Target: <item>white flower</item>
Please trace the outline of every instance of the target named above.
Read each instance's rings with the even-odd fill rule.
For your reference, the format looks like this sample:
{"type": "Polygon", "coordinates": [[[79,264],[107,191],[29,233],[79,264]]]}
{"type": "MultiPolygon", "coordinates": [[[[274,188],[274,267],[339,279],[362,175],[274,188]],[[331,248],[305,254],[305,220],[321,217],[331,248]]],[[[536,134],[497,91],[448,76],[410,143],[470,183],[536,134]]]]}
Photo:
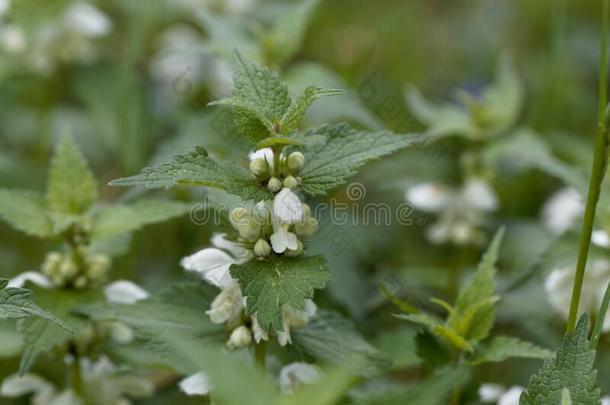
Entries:
{"type": "Polygon", "coordinates": [[[575,189],[566,187],[554,193],[544,206],[542,212],[543,223],[554,235],[560,235],[572,227],[575,222],[583,213],[584,207],[582,197],[575,189]]]}
{"type": "Polygon", "coordinates": [[[409,188],[406,192],[405,196],[406,200],[419,210],[429,212],[438,212],[445,208],[450,198],[450,192],[442,185],[435,183],[422,183],[409,188]]]}
{"type": "Polygon", "coordinates": [[[18,53],[25,50],[26,44],[26,39],[24,34],[22,30],[18,27],[14,25],[5,25],[4,27],[0,27],[0,41],[5,49],[9,52],[18,53]]]}
{"type": "Polygon", "coordinates": [[[469,178],[466,182],[461,191],[461,196],[465,204],[483,211],[493,211],[497,209],[498,203],[496,195],[487,182],[477,178],[469,178]]]}
{"type": "Polygon", "coordinates": [[[52,284],[48,277],[38,272],[33,271],[29,271],[20,274],[13,278],[9,280],[8,287],[22,287],[28,281],[40,287],[46,288],[50,288],[52,284]]]}
{"type": "Polygon", "coordinates": [[[0,17],[2,17],[8,10],[10,6],[11,0],[0,0],[0,17]]]}
{"type": "Polygon", "coordinates": [[[64,16],[66,25],[71,29],[88,37],[97,37],[106,35],[110,30],[112,24],[108,17],[91,4],[86,2],[77,2],[69,7],[64,16]]]}
{"type": "Polygon", "coordinates": [[[199,372],[188,377],[180,381],[179,384],[180,389],[188,395],[204,395],[208,394],[212,387],[208,377],[205,373],[199,372]]]}
{"type": "Polygon", "coordinates": [[[251,321],[252,325],[251,327],[254,339],[256,343],[260,343],[261,340],[267,341],[269,338],[267,331],[263,330],[259,323],[257,319],[256,314],[255,314],[251,316],[251,321]]]}
{"type": "Polygon", "coordinates": [[[104,289],[104,293],[107,301],[111,303],[128,304],[133,304],[149,297],[149,293],[133,282],[126,280],[118,280],[108,284],[104,289]]]}
{"type": "Polygon", "coordinates": [[[272,212],[272,220],[274,232],[270,238],[273,250],[277,253],[283,253],[286,249],[295,250],[298,248],[297,238],[296,235],[288,230],[290,225],[302,221],[304,213],[303,205],[297,195],[288,188],[284,188],[274,197],[272,212]]]}
{"type": "Polygon", "coordinates": [[[519,399],[525,388],[520,386],[513,386],[506,390],[501,385],[495,384],[482,384],[479,389],[479,395],[482,402],[489,403],[495,403],[498,405],[519,405],[519,399]]]}
{"type": "Polygon", "coordinates": [[[320,373],[316,367],[310,364],[302,362],[295,362],[281,368],[279,379],[281,391],[285,394],[292,394],[297,387],[302,384],[314,384],[320,380],[320,373]]]}
{"type": "Polygon", "coordinates": [[[283,322],[283,331],[276,331],[278,341],[281,346],[285,346],[292,343],[290,334],[291,328],[300,328],[306,325],[310,317],[313,317],[317,311],[317,305],[310,299],[305,299],[305,307],[303,311],[297,310],[288,305],[284,306],[282,314],[283,322]]]}
{"type": "Polygon", "coordinates": [[[250,345],[252,341],[252,333],[246,326],[242,325],[233,330],[227,343],[228,347],[231,349],[237,349],[245,347],[250,345]]]}
{"type": "Polygon", "coordinates": [[[27,373],[20,377],[20,376],[16,374],[8,377],[3,380],[0,390],[0,395],[11,398],[15,398],[29,394],[34,394],[32,401],[33,404],[42,404],[49,403],[55,396],[55,389],[53,385],[44,379],[36,375],[27,373]]]}
{"type": "Polygon", "coordinates": [[[273,152],[271,148],[264,148],[251,152],[249,152],[249,158],[251,161],[255,159],[260,158],[265,159],[269,164],[271,169],[273,169],[274,156],[273,152]]]}
{"type": "MultiPolygon", "coordinates": [[[[598,310],[604,295],[606,287],[610,281],[610,262],[602,259],[592,260],[586,268],[579,305],[579,311],[582,313],[586,311],[594,313],[598,310]]],[[[545,281],[545,289],[547,293],[547,297],[552,307],[562,316],[567,319],[571,300],[572,287],[575,271],[575,267],[565,267],[556,269],[550,272],[545,281]]],[[[604,319],[603,328],[604,333],[610,331],[610,315],[606,314],[604,319]]]]}
{"type": "Polygon", "coordinates": [[[605,248],[609,248],[610,246],[610,236],[606,231],[602,230],[596,230],[592,232],[591,238],[591,242],[596,245],[605,248]]]}
{"type": "Polygon", "coordinates": [[[212,322],[218,324],[235,319],[240,316],[243,309],[243,299],[239,285],[235,282],[234,285],[228,288],[224,288],[211,304],[211,308],[205,312],[212,322]]]}
{"type": "Polygon", "coordinates": [[[237,263],[237,260],[222,250],[215,248],[206,248],[190,256],[183,258],[180,263],[183,268],[189,271],[194,271],[200,273],[206,281],[218,287],[227,288],[233,285],[234,281],[231,276],[229,270],[231,265],[237,263]]]}

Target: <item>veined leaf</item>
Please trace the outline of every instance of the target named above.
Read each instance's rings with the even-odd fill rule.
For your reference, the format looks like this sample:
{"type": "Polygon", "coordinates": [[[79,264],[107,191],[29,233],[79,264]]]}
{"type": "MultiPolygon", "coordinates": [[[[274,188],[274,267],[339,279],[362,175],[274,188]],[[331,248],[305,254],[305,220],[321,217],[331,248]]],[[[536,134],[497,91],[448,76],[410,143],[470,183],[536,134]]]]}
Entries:
{"type": "Polygon", "coordinates": [[[272,326],[275,330],[283,330],[282,313],[284,305],[288,305],[297,310],[305,310],[305,298],[313,298],[314,290],[324,288],[330,276],[330,270],[325,259],[321,256],[292,258],[275,258],[271,260],[253,260],[241,265],[232,265],[230,269],[231,275],[239,281],[243,294],[246,299],[246,311],[248,315],[256,314],[258,323],[266,331],[272,326]]]}
{"type": "Polygon", "coordinates": [[[405,147],[412,145],[420,138],[415,135],[401,135],[386,131],[375,132],[357,131],[344,124],[326,125],[305,132],[305,136],[312,135],[324,135],[327,139],[327,144],[320,144],[305,150],[306,164],[300,175],[302,179],[301,189],[305,192],[312,195],[325,194],[327,190],[342,184],[362,166],[368,161],[388,154],[405,147]]]}
{"type": "Polygon", "coordinates": [[[44,196],[39,193],[31,191],[11,189],[0,189],[0,217],[10,224],[14,228],[32,236],[45,237],[52,235],[53,231],[53,224],[49,215],[44,196]]]}
{"type": "Polygon", "coordinates": [[[364,339],[355,329],[351,322],[336,312],[321,310],[304,327],[291,332],[292,338],[295,345],[314,357],[331,363],[340,364],[350,361],[355,362],[360,372],[366,374],[391,365],[389,359],[384,358],[381,353],[364,339]]]}
{"type": "MultiPolygon", "coordinates": [[[[19,327],[24,336],[24,344],[20,367],[20,372],[23,373],[29,370],[38,356],[56,346],[64,343],[70,338],[70,334],[47,321],[38,317],[31,317],[22,321],[19,327]]],[[[39,288],[34,290],[37,301],[44,308],[50,311],[76,334],[87,324],[86,320],[71,313],[72,309],[80,305],[100,299],[102,295],[98,292],[55,289],[43,289],[39,288]]]]}
{"type": "Polygon", "coordinates": [[[596,372],[593,368],[595,357],[595,350],[589,349],[588,334],[588,318],[585,313],[580,319],[573,334],[566,335],[561,346],[556,352],[555,357],[548,357],[543,366],[536,374],[531,377],[528,388],[521,396],[520,405],[550,405],[559,404],[565,396],[563,391],[568,389],[572,403],[580,405],[599,404],[600,398],[600,388],[595,388],[596,372]]]}
{"type": "Polygon", "coordinates": [[[203,186],[219,188],[248,200],[252,199],[258,201],[270,198],[270,193],[264,188],[258,185],[246,170],[231,162],[225,161],[216,161],[210,157],[205,149],[197,146],[193,151],[183,155],[176,155],[173,162],[151,167],[144,168],[140,174],[133,176],[114,180],[109,184],[119,186],[144,186],[150,188],[160,188],[178,185],[203,186]]]}
{"type": "Polygon", "coordinates": [[[543,359],[552,355],[551,351],[515,337],[501,336],[494,336],[482,349],[478,350],[472,360],[473,364],[478,364],[488,362],[500,362],[510,358],[522,358],[543,359]]]}
{"type": "Polygon", "coordinates": [[[297,130],[302,119],[306,111],[317,98],[342,94],[345,91],[337,89],[329,89],[321,88],[312,84],[311,86],[306,87],[302,94],[292,103],[282,118],[280,127],[283,134],[288,134],[297,130]]]}
{"type": "Polygon", "coordinates": [[[47,188],[47,197],[49,208],[56,212],[64,214],[81,214],[87,211],[93,204],[96,200],[97,196],[96,181],[86,162],[78,149],[69,136],[64,136],[60,141],[54,156],[52,160],[47,188]]]}
{"type": "Polygon", "coordinates": [[[115,205],[102,207],[94,213],[92,221],[92,227],[91,234],[93,239],[104,238],[121,234],[135,231],[147,225],[161,222],[186,213],[191,209],[191,205],[186,203],[164,200],[147,199],[141,200],[129,205],[115,205]]]}
{"type": "Polygon", "coordinates": [[[9,281],[5,279],[0,279],[0,319],[22,319],[34,315],[55,323],[67,331],[71,332],[70,328],[51,314],[35,304],[32,291],[30,289],[7,287],[9,281]]]}

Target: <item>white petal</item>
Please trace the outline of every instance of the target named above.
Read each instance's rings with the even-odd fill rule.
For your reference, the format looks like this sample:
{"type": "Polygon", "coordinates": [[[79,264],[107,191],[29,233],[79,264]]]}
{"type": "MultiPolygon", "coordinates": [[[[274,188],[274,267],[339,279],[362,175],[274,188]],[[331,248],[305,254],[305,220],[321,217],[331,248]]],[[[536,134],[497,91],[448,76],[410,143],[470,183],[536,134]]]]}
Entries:
{"type": "Polygon", "coordinates": [[[2,17],[8,10],[10,6],[11,1],[9,0],[0,0],[0,17],[2,17]]]}
{"type": "Polygon", "coordinates": [[[245,248],[241,245],[233,241],[227,239],[225,234],[214,233],[211,239],[211,242],[214,247],[227,251],[236,258],[249,258],[249,250],[245,248]]]}
{"type": "Polygon", "coordinates": [[[443,209],[447,204],[450,198],[450,192],[442,185],[435,183],[422,183],[409,188],[405,194],[406,200],[416,208],[423,211],[432,212],[437,212],[443,209]]]}
{"type": "Polygon", "coordinates": [[[302,362],[294,362],[282,368],[279,377],[280,387],[283,393],[288,394],[293,393],[296,387],[301,384],[313,384],[319,381],[321,376],[317,368],[312,365],[302,362]]]}
{"type": "Polygon", "coordinates": [[[149,297],[149,293],[133,282],[126,280],[118,280],[109,284],[104,288],[104,292],[106,299],[109,303],[129,304],[133,304],[140,300],[145,299],[149,297]]]}
{"type": "Polygon", "coordinates": [[[111,26],[111,22],[108,17],[91,4],[84,2],[76,2],[66,12],[65,16],[66,24],[72,29],[83,34],[84,35],[93,37],[106,35],[110,30],[111,26]]]}
{"type": "Polygon", "coordinates": [[[606,231],[602,230],[596,230],[592,232],[592,234],[591,239],[592,243],[598,246],[606,248],[610,247],[610,236],[606,231]]]}
{"type": "Polygon", "coordinates": [[[190,256],[185,257],[181,261],[181,266],[187,270],[201,273],[207,281],[214,285],[222,288],[231,286],[234,282],[230,275],[229,270],[230,265],[236,263],[235,259],[220,249],[212,248],[206,248],[190,256]]]}
{"type": "Polygon", "coordinates": [[[280,229],[271,235],[270,239],[273,251],[277,253],[283,253],[287,248],[287,233],[285,229],[280,229]]]}
{"type": "Polygon", "coordinates": [[[291,232],[287,232],[286,235],[286,248],[290,250],[297,250],[298,248],[298,243],[297,238],[295,234],[291,232]]]}
{"type": "Polygon", "coordinates": [[[273,211],[274,221],[286,224],[292,224],[301,221],[303,217],[303,205],[298,196],[288,188],[283,188],[275,197],[273,203],[273,211]]]}
{"type": "Polygon", "coordinates": [[[252,325],[252,330],[254,337],[255,342],[258,343],[262,340],[268,341],[267,340],[269,339],[268,334],[268,333],[261,328],[260,325],[257,320],[256,315],[252,315],[251,317],[252,325]]]}
{"type": "Polygon", "coordinates": [[[601,404],[599,405],[610,405],[610,396],[605,396],[601,398],[601,404]]]}
{"type": "Polygon", "coordinates": [[[498,203],[496,194],[487,182],[480,179],[472,178],[467,181],[462,190],[462,197],[467,205],[468,206],[474,207],[484,211],[492,211],[498,208],[498,203]]]}
{"type": "Polygon", "coordinates": [[[584,209],[582,198],[578,192],[572,188],[565,188],[558,191],[552,195],[543,208],[542,215],[544,223],[553,234],[559,235],[567,231],[582,214],[584,209]]]}
{"type": "Polygon", "coordinates": [[[266,159],[268,163],[272,165],[274,160],[273,157],[273,152],[271,148],[263,148],[249,153],[249,157],[251,161],[252,160],[259,158],[266,159]]]}
{"type": "Polygon", "coordinates": [[[33,374],[25,374],[22,376],[15,374],[4,379],[0,388],[0,395],[13,398],[32,393],[49,393],[55,390],[49,382],[38,376],[33,374]]]}
{"type": "Polygon", "coordinates": [[[500,405],[519,405],[519,399],[521,395],[524,390],[524,387],[518,386],[513,386],[501,397],[497,404],[500,405]]]}
{"type": "Polygon", "coordinates": [[[51,287],[51,282],[46,276],[41,273],[32,271],[28,271],[20,274],[13,278],[8,281],[8,287],[22,287],[28,281],[29,281],[38,286],[45,288],[51,287]]]}
{"type": "Polygon", "coordinates": [[[306,299],[305,302],[305,314],[309,317],[314,317],[317,311],[317,306],[314,301],[310,299],[306,299]]]}
{"type": "Polygon", "coordinates": [[[212,322],[218,324],[226,322],[236,318],[240,316],[243,309],[243,299],[239,285],[236,282],[233,286],[223,289],[217,297],[213,301],[210,309],[205,312],[207,314],[212,322]]]}
{"type": "Polygon", "coordinates": [[[504,386],[497,384],[484,384],[480,386],[478,391],[481,402],[497,402],[505,392],[504,386]]]}
{"type": "Polygon", "coordinates": [[[179,382],[180,389],[188,395],[206,395],[210,391],[212,387],[208,377],[205,373],[199,372],[188,377],[184,379],[179,382]]]}

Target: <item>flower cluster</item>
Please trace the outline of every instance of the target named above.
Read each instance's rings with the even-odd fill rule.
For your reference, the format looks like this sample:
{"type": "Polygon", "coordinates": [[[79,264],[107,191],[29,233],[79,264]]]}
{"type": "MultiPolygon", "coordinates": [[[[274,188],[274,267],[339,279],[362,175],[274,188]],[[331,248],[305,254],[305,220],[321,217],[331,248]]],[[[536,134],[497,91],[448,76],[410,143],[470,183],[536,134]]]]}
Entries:
{"type": "Polygon", "coordinates": [[[84,248],[78,248],[73,252],[64,254],[59,252],[50,252],[46,257],[41,269],[42,273],[48,277],[53,285],[58,287],[69,286],[79,289],[85,288],[89,285],[101,284],[106,278],[111,262],[109,256],[104,254],[96,254],[88,253],[84,248]]]}
{"type": "MultiPolygon", "coordinates": [[[[251,155],[250,171],[257,181],[266,186],[275,195],[272,201],[259,201],[250,209],[241,206],[232,209],[229,214],[230,223],[236,232],[235,238],[231,239],[226,235],[217,234],[212,237],[212,248],[207,248],[183,259],[180,264],[187,270],[198,272],[210,283],[220,288],[220,292],[206,312],[212,322],[219,324],[224,323],[232,330],[227,346],[231,349],[237,349],[248,346],[254,341],[269,340],[269,333],[260,326],[255,315],[248,317],[244,316],[245,300],[238,282],[232,278],[229,269],[232,264],[241,264],[251,260],[263,260],[272,255],[298,256],[303,254],[303,240],[315,233],[318,225],[317,221],[312,215],[310,207],[302,202],[294,190],[299,184],[298,172],[303,168],[305,161],[303,154],[295,151],[287,156],[278,153],[276,157],[271,149],[261,149],[251,155]]],[[[291,343],[290,329],[304,326],[317,309],[313,301],[306,300],[305,311],[300,311],[286,305],[283,309],[283,331],[272,331],[282,346],[291,343]]]]}

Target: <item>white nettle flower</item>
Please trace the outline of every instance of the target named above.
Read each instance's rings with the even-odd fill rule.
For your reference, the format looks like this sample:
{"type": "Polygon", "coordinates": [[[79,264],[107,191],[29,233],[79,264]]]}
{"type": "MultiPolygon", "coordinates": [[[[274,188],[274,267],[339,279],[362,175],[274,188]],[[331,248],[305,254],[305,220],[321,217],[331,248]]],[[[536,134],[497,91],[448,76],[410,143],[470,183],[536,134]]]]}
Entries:
{"type": "MultiPolygon", "coordinates": [[[[0,388],[0,395],[4,397],[13,398],[17,398],[25,395],[32,394],[31,403],[34,405],[44,405],[53,403],[57,401],[63,393],[58,393],[53,385],[41,377],[31,373],[27,373],[22,376],[15,374],[4,379],[0,388]]],[[[66,404],[76,404],[80,403],[73,393],[69,394],[73,398],[73,402],[66,402],[66,404]]],[[[65,396],[61,398],[66,399],[65,396]]]]}
{"type": "Polygon", "coordinates": [[[292,343],[290,332],[291,328],[300,328],[306,325],[309,319],[315,315],[317,311],[317,305],[310,299],[305,299],[305,307],[303,311],[297,310],[288,305],[284,306],[282,314],[283,322],[283,331],[277,331],[277,338],[280,345],[285,346],[292,343]]]}
{"type": "Polygon", "coordinates": [[[279,380],[281,391],[285,394],[292,394],[299,385],[306,384],[314,384],[321,380],[321,375],[318,369],[314,366],[310,364],[302,362],[295,362],[283,367],[280,371],[279,380]]]}
{"type": "MultiPolygon", "coordinates": [[[[600,305],[604,295],[606,287],[610,281],[610,262],[602,259],[592,260],[587,267],[584,278],[579,306],[581,313],[587,311],[591,313],[598,311],[600,305]]],[[[575,267],[565,267],[552,270],[545,280],[545,289],[547,293],[547,297],[552,307],[561,315],[567,319],[569,312],[572,291],[572,287],[575,271],[575,267]]],[[[610,331],[610,315],[606,314],[603,325],[602,330],[606,332],[610,331]]]]}
{"type": "Polygon", "coordinates": [[[65,25],[70,29],[87,37],[98,37],[103,36],[109,33],[112,27],[112,23],[109,18],[93,5],[87,2],[80,1],[71,5],[65,12],[64,17],[65,25]]]}
{"type": "Polygon", "coordinates": [[[108,284],[104,289],[104,294],[107,301],[111,303],[128,304],[133,304],[141,300],[147,299],[149,297],[149,293],[133,282],[126,280],[118,280],[108,284]]]}
{"type": "Polygon", "coordinates": [[[202,372],[199,372],[188,377],[180,381],[179,384],[180,389],[188,395],[205,395],[209,393],[212,387],[212,386],[206,374],[202,372]]]}
{"type": "Polygon", "coordinates": [[[427,237],[431,242],[439,244],[451,241],[458,244],[464,244],[479,241],[480,233],[477,228],[484,224],[484,215],[497,209],[498,203],[496,194],[487,182],[479,178],[472,177],[468,179],[460,189],[451,189],[441,184],[435,183],[424,183],[416,185],[408,189],[405,194],[406,200],[416,208],[423,211],[440,214],[438,221],[427,229],[427,237]]]}
{"type": "Polygon", "coordinates": [[[273,228],[274,232],[270,238],[273,250],[277,253],[283,253],[286,249],[293,250],[298,250],[297,236],[288,230],[291,225],[302,221],[304,211],[302,203],[297,195],[288,188],[284,188],[276,195],[273,202],[272,219],[273,228]]]}
{"type": "Polygon", "coordinates": [[[219,295],[212,301],[211,308],[205,312],[212,322],[218,324],[237,319],[241,314],[244,308],[244,300],[242,296],[241,290],[238,284],[234,283],[233,285],[227,288],[223,288],[219,295]]]}
{"type": "Polygon", "coordinates": [[[274,155],[273,150],[270,148],[263,148],[261,149],[257,149],[259,150],[249,152],[249,157],[250,161],[252,161],[256,159],[264,159],[269,164],[269,168],[273,171],[274,155]]]}
{"type": "Polygon", "coordinates": [[[506,390],[502,385],[496,384],[482,384],[479,389],[479,395],[482,402],[487,403],[495,403],[498,405],[519,405],[519,399],[525,388],[521,386],[513,386],[506,390]]]}
{"type": "Polygon", "coordinates": [[[41,273],[34,271],[29,271],[20,274],[10,279],[8,283],[8,287],[14,287],[18,288],[23,287],[26,282],[31,282],[39,287],[48,288],[52,286],[51,280],[46,276],[41,273]]]}
{"type": "Polygon", "coordinates": [[[542,218],[545,225],[553,234],[560,235],[570,229],[583,214],[584,210],[583,198],[574,188],[566,187],[554,193],[545,204],[542,210],[542,218]]]}

